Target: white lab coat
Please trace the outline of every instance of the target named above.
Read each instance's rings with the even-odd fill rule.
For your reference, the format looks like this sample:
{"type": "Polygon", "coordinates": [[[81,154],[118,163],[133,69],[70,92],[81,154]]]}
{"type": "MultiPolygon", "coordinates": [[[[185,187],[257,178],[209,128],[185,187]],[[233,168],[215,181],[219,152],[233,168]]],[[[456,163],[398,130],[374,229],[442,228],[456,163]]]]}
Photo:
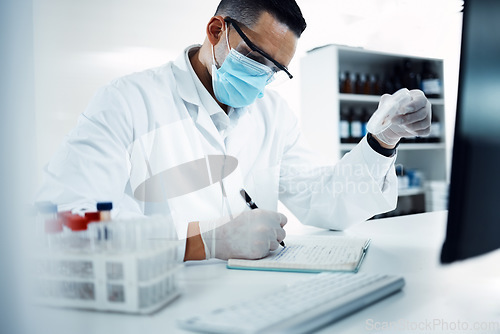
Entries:
{"type": "Polygon", "coordinates": [[[237,214],[248,209],[238,191],[244,187],[260,208],[276,211],[279,199],[304,223],[330,229],[343,229],[353,223],[364,221],[374,215],[395,209],[397,198],[397,181],[393,166],[395,158],[386,158],[373,151],[365,139],[334,166],[320,165],[316,156],[307,148],[296,118],[283,99],[275,92],[269,90],[250,107],[230,111],[227,116],[204,88],[194,73],[188,58],[190,47],[174,62],[115,80],[98,91],[54,157],[45,169],[45,180],[37,199],[58,203],[60,210],[75,209],[94,209],[97,201],[113,201],[115,218],[137,215],[167,214],[174,218],[180,239],[185,238],[187,223],[237,214]],[[221,177],[227,200],[222,197],[221,177]]]}

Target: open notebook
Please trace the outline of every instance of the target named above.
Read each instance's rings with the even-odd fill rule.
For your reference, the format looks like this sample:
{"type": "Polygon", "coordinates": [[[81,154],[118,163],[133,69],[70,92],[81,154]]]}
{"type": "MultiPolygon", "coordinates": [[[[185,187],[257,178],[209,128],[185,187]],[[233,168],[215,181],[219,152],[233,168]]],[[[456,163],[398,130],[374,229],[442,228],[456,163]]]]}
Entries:
{"type": "Polygon", "coordinates": [[[229,259],[227,267],[231,269],[262,270],[281,271],[304,272],[339,271],[350,272],[357,272],[364,258],[370,243],[370,239],[366,239],[344,236],[302,236],[300,237],[290,237],[286,239],[286,248],[281,247],[263,259],[255,260],[229,259]]]}

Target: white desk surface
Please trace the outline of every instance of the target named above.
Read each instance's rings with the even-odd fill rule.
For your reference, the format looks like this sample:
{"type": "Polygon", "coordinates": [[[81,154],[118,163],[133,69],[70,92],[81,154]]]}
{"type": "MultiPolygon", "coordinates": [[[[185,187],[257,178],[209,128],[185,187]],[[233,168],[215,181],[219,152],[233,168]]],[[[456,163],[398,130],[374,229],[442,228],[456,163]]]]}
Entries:
{"type": "MultiPolygon", "coordinates": [[[[417,333],[430,332],[443,333],[500,333],[500,250],[475,259],[444,266],[439,264],[440,249],[444,238],[446,222],[446,211],[363,222],[343,232],[333,232],[291,223],[287,234],[345,234],[372,238],[372,243],[360,272],[397,274],[405,277],[406,285],[402,291],[318,331],[318,333],[412,332],[417,333]],[[383,328],[392,325],[392,330],[383,328]],[[480,326],[476,331],[473,326],[480,326]]],[[[96,333],[108,334],[147,333],[189,333],[177,327],[176,319],[245,299],[272,292],[277,288],[312,274],[234,270],[226,269],[225,262],[213,260],[186,264],[181,273],[182,295],[155,314],[143,316],[65,309],[37,308],[36,312],[39,323],[36,327],[39,333],[63,334],[96,333]]]]}

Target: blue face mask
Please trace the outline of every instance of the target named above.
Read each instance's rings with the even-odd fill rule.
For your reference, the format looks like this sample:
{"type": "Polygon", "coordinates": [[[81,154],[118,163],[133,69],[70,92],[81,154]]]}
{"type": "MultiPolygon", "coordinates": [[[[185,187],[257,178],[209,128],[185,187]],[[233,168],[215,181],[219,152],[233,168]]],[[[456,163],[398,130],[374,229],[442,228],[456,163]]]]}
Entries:
{"type": "Polygon", "coordinates": [[[239,108],[250,105],[255,101],[257,97],[263,97],[263,91],[265,87],[272,79],[274,73],[269,67],[258,62],[243,55],[234,49],[230,49],[229,53],[221,67],[217,69],[214,57],[212,68],[212,82],[215,95],[218,101],[234,108],[239,108]]]}

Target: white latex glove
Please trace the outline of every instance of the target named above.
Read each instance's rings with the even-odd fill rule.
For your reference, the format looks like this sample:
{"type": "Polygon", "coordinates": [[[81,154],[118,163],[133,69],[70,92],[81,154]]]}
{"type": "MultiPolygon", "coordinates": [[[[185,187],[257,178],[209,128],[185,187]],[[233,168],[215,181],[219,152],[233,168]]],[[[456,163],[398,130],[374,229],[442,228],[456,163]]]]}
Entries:
{"type": "Polygon", "coordinates": [[[226,260],[230,258],[249,259],[257,259],[265,257],[270,251],[275,250],[279,247],[279,243],[284,240],[286,234],[283,227],[287,222],[287,218],[282,214],[276,212],[258,209],[249,211],[245,211],[233,219],[226,222],[200,222],[200,230],[202,239],[205,245],[205,251],[208,258],[216,258],[226,260]]]}
{"type": "Polygon", "coordinates": [[[377,139],[390,146],[394,146],[404,137],[426,136],[430,134],[431,120],[431,105],[421,90],[410,90],[403,89],[391,95],[387,94],[382,96],[377,109],[370,120],[384,117],[390,122],[390,126],[377,133],[368,127],[368,131],[375,135],[377,139]]]}

